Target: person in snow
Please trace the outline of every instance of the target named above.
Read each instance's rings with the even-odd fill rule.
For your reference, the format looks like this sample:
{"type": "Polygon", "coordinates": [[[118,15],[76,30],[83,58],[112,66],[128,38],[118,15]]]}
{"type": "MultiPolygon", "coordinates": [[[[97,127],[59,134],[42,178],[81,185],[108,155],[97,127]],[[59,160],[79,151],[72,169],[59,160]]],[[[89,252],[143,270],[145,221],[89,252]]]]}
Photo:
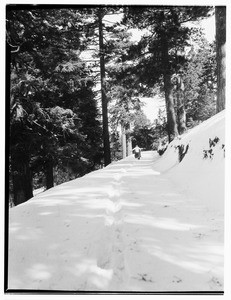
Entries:
{"type": "Polygon", "coordinates": [[[140,146],[136,145],[136,147],[132,150],[134,154],[134,157],[140,159],[141,157],[141,148],[138,147],[140,146]]]}

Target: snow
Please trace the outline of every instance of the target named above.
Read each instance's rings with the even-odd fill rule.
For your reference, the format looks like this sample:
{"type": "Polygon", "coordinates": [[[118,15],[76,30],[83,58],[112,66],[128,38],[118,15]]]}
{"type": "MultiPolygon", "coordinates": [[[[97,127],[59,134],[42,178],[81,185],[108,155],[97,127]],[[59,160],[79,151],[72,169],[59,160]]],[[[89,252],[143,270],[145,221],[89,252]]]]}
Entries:
{"type": "Polygon", "coordinates": [[[225,121],[224,123],[225,112],[223,111],[194,128],[171,143],[161,159],[154,165],[156,169],[162,172],[168,171],[168,176],[173,182],[182,186],[186,194],[196,196],[197,200],[206,205],[210,209],[220,210],[223,211],[224,201],[224,185],[225,179],[224,166],[225,162],[224,157],[224,150],[221,145],[225,145],[225,121]],[[212,159],[208,158],[204,159],[203,150],[210,150],[209,143],[209,139],[215,139],[217,136],[219,139],[218,143],[212,148],[214,154],[212,159]],[[178,149],[174,148],[179,145],[189,146],[188,152],[180,164],[178,162],[178,149]]]}
{"type": "Polygon", "coordinates": [[[181,136],[170,144],[167,151],[161,157],[154,151],[142,152],[142,157],[140,161],[130,156],[105,168],[86,175],[81,178],[60,185],[37,195],[25,203],[10,209],[9,242],[9,261],[8,284],[9,289],[76,291],[139,291],[143,292],[190,291],[224,291],[224,257],[223,253],[224,249],[224,200],[223,196],[224,164],[224,112],[222,112],[181,136]],[[209,149],[208,138],[214,139],[217,135],[219,141],[214,147],[214,158],[203,159],[203,150],[209,149]],[[189,150],[183,159],[179,164],[177,151],[174,146],[189,144],[189,150]]]}
{"type": "Polygon", "coordinates": [[[33,191],[33,196],[35,196],[39,194],[40,193],[44,192],[45,191],[45,187],[41,187],[33,191]]]}

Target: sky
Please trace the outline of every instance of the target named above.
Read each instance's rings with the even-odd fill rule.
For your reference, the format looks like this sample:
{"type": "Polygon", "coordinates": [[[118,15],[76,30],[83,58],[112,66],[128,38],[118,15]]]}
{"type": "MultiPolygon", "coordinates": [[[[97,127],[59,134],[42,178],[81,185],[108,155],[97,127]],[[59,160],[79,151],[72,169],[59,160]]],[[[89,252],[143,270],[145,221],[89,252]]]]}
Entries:
{"type": "Polygon", "coordinates": [[[141,98],[141,100],[144,104],[144,107],[143,105],[142,109],[144,113],[151,122],[153,122],[158,117],[158,113],[159,109],[164,110],[165,110],[165,101],[164,99],[157,96],[153,98],[144,97],[146,98],[141,98]]]}
{"type": "Polygon", "coordinates": [[[200,21],[202,27],[204,27],[207,40],[210,42],[214,41],[215,39],[215,16],[213,16],[207,19],[203,19],[205,20],[200,21]]]}

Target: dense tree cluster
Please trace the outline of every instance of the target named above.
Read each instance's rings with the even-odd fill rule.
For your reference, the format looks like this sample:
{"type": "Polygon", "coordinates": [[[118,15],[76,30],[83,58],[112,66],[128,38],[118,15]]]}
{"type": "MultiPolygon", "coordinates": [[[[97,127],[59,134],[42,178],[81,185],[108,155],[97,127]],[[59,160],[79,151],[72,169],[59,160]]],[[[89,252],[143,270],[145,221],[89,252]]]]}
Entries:
{"type": "MultiPolygon", "coordinates": [[[[170,141],[189,128],[208,118],[225,107],[224,95],[225,79],[225,36],[216,39],[216,43],[211,44],[207,42],[201,29],[186,26],[188,22],[197,21],[214,13],[214,8],[209,6],[82,6],[66,8],[7,6],[6,30],[7,68],[10,85],[7,102],[9,117],[10,139],[9,149],[10,189],[15,206],[33,197],[33,189],[42,186],[49,188],[56,184],[75,178],[110,162],[121,157],[130,154],[135,142],[145,149],[156,149],[161,137],[170,141]],[[157,119],[152,125],[143,114],[140,97],[163,96],[166,106],[166,117],[161,110],[157,119]],[[133,41],[131,30],[140,30],[143,34],[140,40],[133,41]],[[109,18],[118,15],[117,21],[109,18]],[[91,56],[86,59],[87,54],[90,50],[91,56]]],[[[225,34],[225,7],[217,7],[216,12],[217,32],[221,31],[225,34]]]]}
{"type": "MultiPolygon", "coordinates": [[[[81,35],[81,27],[83,15],[74,10],[66,9],[56,10],[50,9],[22,10],[8,9],[7,14],[7,48],[10,53],[10,149],[10,164],[13,195],[13,201],[15,205],[20,203],[32,197],[33,187],[33,178],[40,177],[41,184],[49,188],[54,185],[54,171],[68,173],[68,179],[82,175],[100,165],[102,156],[101,146],[102,136],[101,129],[93,88],[94,83],[90,75],[91,71],[79,57],[80,51],[84,50],[84,35],[81,35]]],[[[59,175],[58,184],[62,181],[59,175]]]]}

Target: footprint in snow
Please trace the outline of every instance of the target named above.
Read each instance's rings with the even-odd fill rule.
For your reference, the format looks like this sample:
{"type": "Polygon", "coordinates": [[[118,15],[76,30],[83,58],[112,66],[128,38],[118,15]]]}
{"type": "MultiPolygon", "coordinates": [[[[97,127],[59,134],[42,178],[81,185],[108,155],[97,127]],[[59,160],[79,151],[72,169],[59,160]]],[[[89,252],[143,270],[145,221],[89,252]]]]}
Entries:
{"type": "Polygon", "coordinates": [[[107,257],[102,257],[98,259],[97,264],[98,267],[102,269],[109,269],[110,263],[110,258],[106,256],[107,257]]]}
{"type": "Polygon", "coordinates": [[[222,287],[223,285],[222,284],[217,277],[212,277],[212,278],[209,282],[210,287],[213,288],[222,287]]]}
{"type": "Polygon", "coordinates": [[[140,277],[136,278],[134,278],[139,280],[142,281],[149,282],[153,282],[153,280],[147,275],[149,274],[144,274],[146,273],[142,274],[138,273],[137,275],[140,277]]]}
{"type": "Polygon", "coordinates": [[[64,222],[64,224],[66,227],[70,227],[70,223],[68,222],[64,222]]]}
{"type": "Polygon", "coordinates": [[[171,281],[174,282],[178,283],[182,282],[182,279],[176,276],[174,276],[174,280],[171,281]]]}
{"type": "Polygon", "coordinates": [[[204,238],[206,235],[202,233],[194,233],[194,237],[198,239],[204,238]]]}

